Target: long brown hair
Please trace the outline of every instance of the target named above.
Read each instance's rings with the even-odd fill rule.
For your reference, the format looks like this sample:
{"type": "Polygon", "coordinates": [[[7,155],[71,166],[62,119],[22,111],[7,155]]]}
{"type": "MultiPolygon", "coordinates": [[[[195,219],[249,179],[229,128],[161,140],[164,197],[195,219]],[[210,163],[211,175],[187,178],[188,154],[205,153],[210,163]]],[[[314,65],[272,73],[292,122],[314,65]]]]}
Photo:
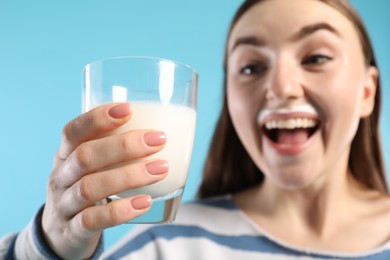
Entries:
{"type": "MultiPolygon", "coordinates": [[[[222,110],[214,133],[209,152],[205,165],[203,179],[198,192],[198,197],[203,198],[237,192],[259,184],[264,180],[264,175],[251,159],[241,142],[235,130],[228,111],[226,91],[227,81],[227,48],[225,48],[224,69],[224,98],[222,110]]],[[[349,160],[349,167],[354,177],[369,188],[378,190],[382,192],[388,192],[384,169],[380,142],[379,125],[381,91],[379,78],[375,99],[375,105],[372,114],[368,117],[361,119],[359,125],[357,132],[352,142],[349,160]]],[[[317,0],[330,5],[345,15],[354,25],[359,35],[365,60],[367,66],[373,66],[377,67],[373,49],[368,34],[360,17],[352,6],[345,0],[317,0]]],[[[240,18],[253,6],[266,0],[246,0],[237,11],[231,23],[226,42],[228,42],[232,29],[240,18]]]]}

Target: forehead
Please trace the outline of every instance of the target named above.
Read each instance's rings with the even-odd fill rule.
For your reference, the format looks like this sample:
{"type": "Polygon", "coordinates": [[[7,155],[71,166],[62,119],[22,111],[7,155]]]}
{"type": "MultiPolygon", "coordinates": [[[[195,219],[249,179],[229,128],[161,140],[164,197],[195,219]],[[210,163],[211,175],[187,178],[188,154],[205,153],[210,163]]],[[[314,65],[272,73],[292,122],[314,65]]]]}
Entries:
{"type": "Polygon", "coordinates": [[[317,0],[266,0],[254,5],[244,13],[234,26],[231,33],[229,41],[229,46],[233,45],[236,38],[251,35],[261,35],[264,40],[282,40],[290,36],[305,26],[318,23],[327,23],[337,30],[341,35],[347,38],[353,37],[357,37],[357,33],[351,21],[343,14],[338,10],[327,4],[317,0]]]}

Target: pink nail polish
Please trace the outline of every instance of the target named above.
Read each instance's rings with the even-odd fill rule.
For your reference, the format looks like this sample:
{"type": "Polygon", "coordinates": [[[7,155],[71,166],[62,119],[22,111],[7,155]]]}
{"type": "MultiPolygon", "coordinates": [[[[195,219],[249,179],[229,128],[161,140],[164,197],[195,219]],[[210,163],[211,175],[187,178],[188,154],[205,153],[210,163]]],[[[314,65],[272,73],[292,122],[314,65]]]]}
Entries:
{"type": "Polygon", "coordinates": [[[164,132],[160,131],[152,131],[154,132],[149,132],[144,135],[144,139],[146,144],[149,146],[158,146],[164,144],[166,141],[166,136],[164,132]]]}
{"type": "Polygon", "coordinates": [[[152,203],[152,200],[150,196],[148,195],[141,195],[143,196],[139,196],[133,199],[132,199],[131,203],[134,209],[138,210],[142,210],[151,207],[152,203]]]}
{"type": "Polygon", "coordinates": [[[146,168],[148,172],[152,175],[156,175],[165,173],[168,171],[169,165],[168,167],[168,162],[165,160],[158,160],[156,161],[150,162],[146,164],[146,168]]]}
{"type": "Polygon", "coordinates": [[[121,103],[121,104],[114,106],[109,109],[108,114],[113,118],[117,119],[125,117],[129,115],[130,113],[130,105],[127,103],[121,103]]]}

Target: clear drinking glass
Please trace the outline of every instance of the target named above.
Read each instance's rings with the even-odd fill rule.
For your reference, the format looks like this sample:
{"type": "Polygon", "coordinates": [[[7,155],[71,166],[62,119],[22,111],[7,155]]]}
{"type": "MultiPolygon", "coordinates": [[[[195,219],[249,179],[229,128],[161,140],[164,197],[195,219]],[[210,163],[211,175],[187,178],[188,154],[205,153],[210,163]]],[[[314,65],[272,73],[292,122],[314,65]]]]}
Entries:
{"type": "MultiPolygon", "coordinates": [[[[148,194],[152,196],[153,202],[152,208],[144,215],[134,219],[129,223],[157,223],[172,222],[176,214],[186,182],[191,156],[195,132],[196,118],[197,84],[198,76],[195,70],[187,65],[173,61],[149,57],[120,57],[116,58],[110,58],[93,62],[87,65],[84,70],[84,82],[82,103],[84,112],[103,104],[114,102],[129,102],[132,110],[132,117],[130,121],[108,135],[112,135],[122,133],[134,129],[152,129],[164,131],[167,136],[167,142],[163,150],[147,159],[158,158],[167,160],[169,164],[169,175],[163,180],[154,184],[126,191],[122,193],[110,196],[108,200],[116,200],[120,198],[143,194],[148,194]]],[[[121,164],[114,167],[124,166],[121,164]]]]}

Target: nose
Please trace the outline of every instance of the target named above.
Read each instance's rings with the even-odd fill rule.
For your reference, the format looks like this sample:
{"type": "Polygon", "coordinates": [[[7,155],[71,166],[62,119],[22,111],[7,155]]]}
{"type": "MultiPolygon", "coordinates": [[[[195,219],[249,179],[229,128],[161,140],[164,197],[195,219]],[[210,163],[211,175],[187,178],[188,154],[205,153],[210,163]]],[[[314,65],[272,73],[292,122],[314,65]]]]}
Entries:
{"type": "Polygon", "coordinates": [[[267,85],[266,90],[267,88],[266,98],[269,100],[280,100],[284,101],[296,99],[304,95],[303,87],[300,82],[300,74],[297,66],[290,62],[286,59],[279,59],[275,64],[271,70],[268,76],[267,85]]]}

